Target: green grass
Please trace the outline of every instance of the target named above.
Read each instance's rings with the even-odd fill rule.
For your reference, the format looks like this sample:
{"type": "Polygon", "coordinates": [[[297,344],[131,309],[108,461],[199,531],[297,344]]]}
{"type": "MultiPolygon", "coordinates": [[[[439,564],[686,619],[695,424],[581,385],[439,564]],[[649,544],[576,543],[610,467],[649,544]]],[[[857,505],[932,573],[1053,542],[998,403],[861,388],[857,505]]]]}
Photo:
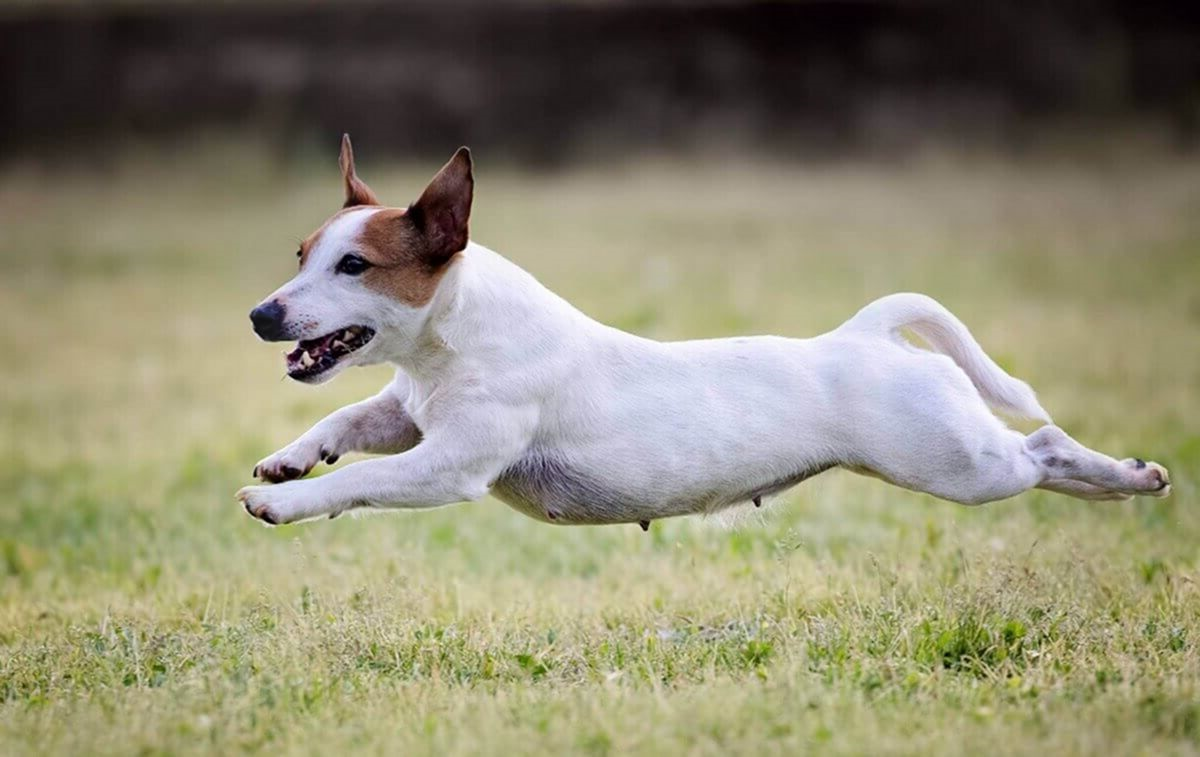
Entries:
{"type": "MultiPolygon", "coordinates": [[[[930,293],[952,308],[1005,367],[1032,382],[1059,424],[1085,443],[1113,453],[1158,459],[1173,471],[1172,499],[1089,504],[1041,492],[971,510],[836,471],[732,522],[692,519],[626,527],[566,528],[536,524],[496,502],[266,530],[246,517],[232,497],[256,461],[338,406],[376,390],[387,369],[357,370],[317,390],[282,380],[278,349],[252,339],[248,308],[292,273],[294,244],[336,208],[340,190],[331,167],[282,169],[254,162],[248,152],[215,152],[191,159],[118,159],[111,175],[10,168],[0,176],[0,348],[0,737],[0,753],[647,753],[1194,753],[1200,750],[1200,514],[1200,164],[1165,158],[1090,167],[958,160],[811,168],[723,163],[638,163],[541,177],[494,167],[481,155],[474,234],[598,318],[662,339],[760,332],[806,335],[832,328],[872,297],[905,288],[930,293]]],[[[415,196],[428,172],[373,166],[364,152],[362,174],[397,205],[415,196]]]]}

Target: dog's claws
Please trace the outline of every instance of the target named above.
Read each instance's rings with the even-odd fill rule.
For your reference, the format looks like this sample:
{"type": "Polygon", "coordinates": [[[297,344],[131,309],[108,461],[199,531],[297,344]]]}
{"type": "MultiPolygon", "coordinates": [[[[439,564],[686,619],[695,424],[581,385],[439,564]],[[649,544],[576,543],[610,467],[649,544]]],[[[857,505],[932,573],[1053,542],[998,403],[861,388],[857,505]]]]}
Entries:
{"type": "Polygon", "coordinates": [[[644,532],[648,532],[650,525],[650,520],[640,520],[639,525],[644,532]]]}
{"type": "Polygon", "coordinates": [[[1169,487],[1171,483],[1167,470],[1157,465],[1157,471],[1160,484],[1155,491],[1161,491],[1169,487]]]}
{"type": "Polygon", "coordinates": [[[251,487],[247,487],[238,491],[235,496],[242,503],[243,507],[247,514],[269,526],[278,526],[279,522],[275,515],[265,505],[260,506],[256,509],[252,507],[251,498],[251,487]]]}
{"type": "Polygon", "coordinates": [[[762,502],[761,499],[761,495],[757,495],[752,498],[752,501],[755,507],[761,507],[762,502]]]}
{"type": "Polygon", "coordinates": [[[338,461],[340,456],[336,454],[329,454],[324,456],[324,460],[327,464],[332,465],[338,461]]]}

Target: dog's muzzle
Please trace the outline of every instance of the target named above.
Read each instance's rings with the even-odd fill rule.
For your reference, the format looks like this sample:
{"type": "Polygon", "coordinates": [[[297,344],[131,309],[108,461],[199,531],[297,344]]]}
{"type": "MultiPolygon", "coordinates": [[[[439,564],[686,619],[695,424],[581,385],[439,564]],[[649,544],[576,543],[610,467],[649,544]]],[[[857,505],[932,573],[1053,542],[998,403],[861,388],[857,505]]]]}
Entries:
{"type": "Polygon", "coordinates": [[[250,313],[250,317],[255,333],[265,341],[287,341],[284,332],[284,321],[286,313],[285,307],[276,300],[272,300],[256,307],[250,313]]]}

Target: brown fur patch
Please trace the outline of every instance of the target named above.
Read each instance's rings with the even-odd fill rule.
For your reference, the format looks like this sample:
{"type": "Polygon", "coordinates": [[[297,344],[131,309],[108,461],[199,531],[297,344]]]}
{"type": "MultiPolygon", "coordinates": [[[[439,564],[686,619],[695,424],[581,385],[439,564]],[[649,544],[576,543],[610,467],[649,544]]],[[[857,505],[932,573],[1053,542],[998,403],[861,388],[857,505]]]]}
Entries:
{"type": "MultiPolygon", "coordinates": [[[[355,251],[372,265],[362,275],[364,285],[415,307],[423,306],[431,299],[453,256],[442,264],[434,264],[429,261],[439,259],[430,253],[428,239],[406,215],[406,209],[385,208],[371,215],[366,221],[358,239],[355,251]]],[[[327,228],[341,216],[358,208],[349,208],[338,211],[300,244],[300,266],[302,269],[327,228]]]]}
{"type": "Polygon", "coordinates": [[[359,252],[372,265],[362,275],[364,285],[415,307],[423,306],[429,302],[453,258],[439,264],[429,262],[438,258],[430,253],[427,237],[419,231],[403,209],[383,209],[367,219],[359,238],[359,252]]]}

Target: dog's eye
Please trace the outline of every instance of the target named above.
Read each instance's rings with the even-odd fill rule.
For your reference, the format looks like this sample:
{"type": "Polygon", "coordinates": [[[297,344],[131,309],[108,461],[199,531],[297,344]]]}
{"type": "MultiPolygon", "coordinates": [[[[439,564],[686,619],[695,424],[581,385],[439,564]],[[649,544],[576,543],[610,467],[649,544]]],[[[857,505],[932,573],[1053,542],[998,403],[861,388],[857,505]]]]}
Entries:
{"type": "Polygon", "coordinates": [[[336,272],[348,275],[359,275],[368,268],[370,264],[362,258],[356,255],[348,254],[343,257],[338,263],[336,267],[336,272]]]}

